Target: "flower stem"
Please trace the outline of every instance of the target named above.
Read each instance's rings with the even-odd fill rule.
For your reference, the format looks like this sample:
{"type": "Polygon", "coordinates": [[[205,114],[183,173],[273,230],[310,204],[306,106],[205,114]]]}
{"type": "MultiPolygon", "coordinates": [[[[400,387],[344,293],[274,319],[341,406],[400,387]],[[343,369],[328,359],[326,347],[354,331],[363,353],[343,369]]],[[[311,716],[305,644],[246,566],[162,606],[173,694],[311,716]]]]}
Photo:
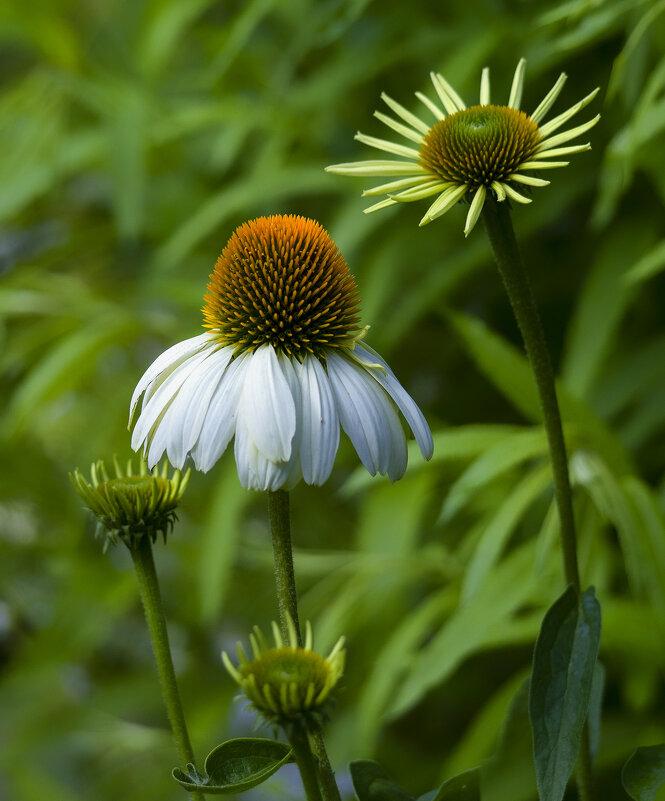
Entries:
{"type": "MultiPolygon", "coordinates": [[[[525,345],[538,390],[549,447],[555,495],[559,514],[564,573],[567,584],[572,584],[579,596],[581,592],[574,516],[566,447],[556,392],[554,372],[542,325],[528,275],[515,237],[508,202],[499,202],[489,194],[483,209],[483,217],[497,266],[506,290],[525,345]]],[[[594,801],[592,766],[588,729],[584,727],[577,769],[577,788],[581,801],[594,801]]]]}
{"type": "Polygon", "coordinates": [[[506,202],[499,203],[488,195],[483,211],[484,220],[497,265],[523,338],[538,389],[548,441],[553,473],[554,490],[559,513],[565,577],[568,584],[572,584],[579,594],[580,582],[577,555],[575,526],[568,469],[568,462],[555,385],[554,373],[540,318],[527,273],[514,234],[509,208],[506,202]]]}
{"type": "MultiPolygon", "coordinates": [[[[173,665],[157,576],[153,556],[151,541],[149,535],[144,535],[130,551],[138,580],[140,594],[151,639],[160,683],[167,712],[182,764],[196,763],[186,724],[178,689],[173,665]]],[[[203,799],[203,794],[193,793],[194,799],[203,799]]]]}
{"type": "MultiPolygon", "coordinates": [[[[282,637],[288,642],[288,628],[287,621],[289,614],[294,623],[298,637],[298,644],[302,646],[302,638],[299,621],[290,529],[289,496],[285,490],[268,491],[268,503],[274,558],[276,588],[282,637]]],[[[342,801],[327,754],[320,728],[316,727],[311,733],[316,759],[316,773],[324,801],[342,801]]],[[[308,736],[306,737],[303,746],[313,759],[308,736]]],[[[304,785],[306,780],[303,774],[304,785]]]]}
{"type": "Polygon", "coordinates": [[[311,749],[307,733],[300,725],[294,725],[292,729],[289,733],[289,742],[293,750],[296,761],[302,780],[307,801],[323,801],[319,784],[317,773],[317,768],[314,757],[311,749]]]}
{"type": "Polygon", "coordinates": [[[297,597],[292,552],[290,525],[289,496],[285,490],[268,491],[268,503],[273,547],[275,579],[281,630],[284,641],[288,642],[288,633],[287,618],[289,614],[293,621],[298,635],[298,644],[302,646],[302,640],[298,614],[297,597]]]}

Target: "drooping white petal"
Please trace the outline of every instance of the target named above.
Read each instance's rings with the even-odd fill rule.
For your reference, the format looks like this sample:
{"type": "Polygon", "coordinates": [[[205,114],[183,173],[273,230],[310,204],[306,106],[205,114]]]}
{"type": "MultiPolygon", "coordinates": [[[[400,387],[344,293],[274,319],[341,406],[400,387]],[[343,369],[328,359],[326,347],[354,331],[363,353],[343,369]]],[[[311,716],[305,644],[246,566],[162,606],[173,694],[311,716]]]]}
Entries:
{"type": "Polygon", "coordinates": [[[429,130],[429,126],[415,115],[410,112],[404,107],[385,93],[381,93],[381,98],[391,110],[403,119],[404,121],[423,134],[427,134],[429,130]]]}
{"type": "Polygon", "coordinates": [[[239,401],[244,382],[244,374],[252,354],[245,352],[233,359],[226,369],[209,402],[207,412],[198,439],[191,452],[196,468],[206,473],[218,461],[233,436],[236,426],[239,401]]]}
{"type": "Polygon", "coordinates": [[[413,148],[391,142],[387,140],[369,136],[359,132],[353,137],[358,141],[371,147],[403,157],[417,160],[419,157],[419,151],[413,148]]]}
{"type": "Polygon", "coordinates": [[[458,186],[454,186],[444,191],[434,202],[429,208],[419,224],[421,226],[427,224],[445,213],[461,199],[469,188],[465,184],[458,186]]]}
{"type": "Polygon", "coordinates": [[[566,122],[592,101],[600,90],[599,86],[577,103],[559,115],[540,127],[540,135],[545,138],[562,126],[566,122]]]}
{"type": "Polygon", "coordinates": [[[385,471],[391,481],[393,482],[401,478],[406,470],[408,459],[408,453],[406,437],[397,412],[394,405],[390,399],[386,396],[386,403],[385,418],[388,424],[387,433],[389,437],[389,447],[388,460],[385,471]]]}
{"type": "Polygon", "coordinates": [[[357,452],[360,459],[372,476],[388,462],[389,452],[385,432],[385,422],[381,400],[379,394],[381,390],[364,374],[365,371],[333,351],[326,356],[328,374],[340,422],[357,452]]]}
{"type": "Polygon", "coordinates": [[[512,84],[508,103],[508,107],[519,110],[521,102],[523,90],[525,69],[526,69],[526,59],[521,58],[517,65],[512,84]]]}
{"type": "Polygon", "coordinates": [[[263,345],[253,353],[247,363],[238,414],[238,427],[242,422],[259,451],[271,462],[281,462],[290,459],[292,448],[292,442],[296,428],[296,411],[293,397],[274,348],[269,345],[263,345]]]}
{"type": "Polygon", "coordinates": [[[490,72],[488,66],[482,69],[480,89],[480,105],[486,105],[490,104],[490,72]]]}
{"type": "Polygon", "coordinates": [[[306,483],[319,485],[325,482],[331,472],[339,444],[339,420],[330,381],[321,363],[316,357],[306,356],[297,369],[301,386],[301,406],[302,418],[299,449],[302,474],[306,483]]]}
{"type": "Polygon", "coordinates": [[[378,111],[374,111],[374,116],[386,125],[404,137],[419,144],[421,144],[423,140],[423,135],[409,127],[378,111]]]}
{"type": "Polygon", "coordinates": [[[132,432],[131,446],[134,450],[138,450],[146,439],[150,438],[152,430],[159,419],[163,417],[174,397],[183,384],[200,363],[207,359],[210,354],[210,349],[191,355],[168,374],[147,402],[144,401],[143,407],[132,432]]]}
{"type": "Polygon", "coordinates": [[[139,381],[134,391],[130,404],[130,420],[140,397],[150,384],[163,372],[171,372],[189,357],[206,346],[215,336],[210,333],[204,333],[175,344],[162,353],[150,366],[145,372],[139,381]]]}
{"type": "Polygon", "coordinates": [[[245,421],[239,420],[236,429],[234,445],[234,453],[240,484],[247,489],[275,491],[284,487],[286,483],[289,471],[289,462],[275,462],[268,459],[259,450],[253,440],[245,421]]]}
{"type": "Polygon", "coordinates": [[[545,116],[556,100],[562,89],[568,76],[564,73],[561,74],[552,88],[531,115],[531,119],[537,123],[545,116]]]}
{"type": "Polygon", "coordinates": [[[414,162],[410,162],[386,160],[370,160],[330,165],[324,169],[328,172],[343,175],[355,175],[361,177],[412,175],[416,175],[428,172],[425,168],[414,162]]]}
{"type": "Polygon", "coordinates": [[[370,365],[378,363],[383,366],[385,373],[377,369],[368,366],[368,370],[372,378],[381,385],[395,402],[402,413],[413,433],[424,458],[429,460],[433,453],[433,441],[430,429],[422,412],[416,403],[402,386],[385,360],[373,349],[365,343],[355,345],[354,353],[360,360],[370,365]]]}
{"type": "Polygon", "coordinates": [[[160,425],[174,425],[174,435],[167,444],[167,455],[172,465],[182,467],[189,452],[197,441],[209,409],[210,399],[220,382],[233,354],[233,347],[227,346],[215,352],[195,369],[185,382],[175,397],[160,425]],[[178,428],[181,436],[177,436],[178,428]]]}
{"type": "Polygon", "coordinates": [[[443,120],[446,116],[445,112],[442,111],[435,103],[430,100],[427,96],[420,92],[416,92],[415,95],[431,112],[438,121],[443,120]]]}
{"type": "Polygon", "coordinates": [[[520,169],[527,170],[549,169],[554,168],[564,167],[569,165],[569,162],[552,162],[535,160],[538,156],[534,156],[532,160],[520,164],[520,169]]]}
{"type": "Polygon", "coordinates": [[[470,206],[467,216],[464,231],[465,236],[468,236],[474,227],[479,217],[483,207],[486,195],[486,186],[480,185],[477,189],[470,206]]]}
{"type": "Polygon", "coordinates": [[[303,424],[303,410],[304,400],[302,394],[302,389],[298,374],[299,362],[284,354],[279,354],[278,359],[292,396],[296,413],[296,428],[292,443],[291,455],[286,466],[286,475],[283,487],[290,490],[302,477],[301,462],[300,456],[303,424]]]}

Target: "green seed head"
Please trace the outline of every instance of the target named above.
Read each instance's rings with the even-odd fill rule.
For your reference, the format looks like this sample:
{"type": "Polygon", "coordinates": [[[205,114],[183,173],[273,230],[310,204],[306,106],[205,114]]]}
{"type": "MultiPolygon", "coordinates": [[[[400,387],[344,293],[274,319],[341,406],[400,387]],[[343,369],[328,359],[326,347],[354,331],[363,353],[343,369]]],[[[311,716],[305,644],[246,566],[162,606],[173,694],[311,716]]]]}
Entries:
{"type": "Polygon", "coordinates": [[[420,148],[421,163],[430,172],[443,180],[466,185],[473,190],[481,185],[490,186],[493,181],[504,181],[534,154],[540,137],[538,125],[523,112],[506,106],[479,105],[471,107],[448,116],[434,125],[427,134],[420,148]]]}

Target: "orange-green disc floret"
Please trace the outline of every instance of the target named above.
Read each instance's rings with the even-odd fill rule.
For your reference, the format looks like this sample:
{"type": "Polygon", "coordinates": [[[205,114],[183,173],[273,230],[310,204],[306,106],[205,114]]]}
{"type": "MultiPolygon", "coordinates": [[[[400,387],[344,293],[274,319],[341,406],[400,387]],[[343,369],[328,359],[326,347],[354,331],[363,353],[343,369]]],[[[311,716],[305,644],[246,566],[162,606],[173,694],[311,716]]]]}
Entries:
{"type": "Polygon", "coordinates": [[[238,227],[218,259],[210,279],[203,309],[206,327],[216,332],[222,342],[234,346],[237,352],[252,351],[264,344],[270,344],[278,351],[300,359],[309,353],[322,359],[327,349],[350,345],[359,332],[359,301],[355,281],[343,257],[325,229],[315,221],[296,215],[274,215],[253,220],[238,227]]]}
{"type": "Polygon", "coordinates": [[[506,106],[477,105],[455,113],[438,122],[429,130],[420,148],[420,162],[429,172],[445,181],[468,185],[472,191],[481,185],[488,186],[494,181],[506,181],[525,162],[530,160],[535,153],[540,136],[538,125],[523,112],[506,106]]]}

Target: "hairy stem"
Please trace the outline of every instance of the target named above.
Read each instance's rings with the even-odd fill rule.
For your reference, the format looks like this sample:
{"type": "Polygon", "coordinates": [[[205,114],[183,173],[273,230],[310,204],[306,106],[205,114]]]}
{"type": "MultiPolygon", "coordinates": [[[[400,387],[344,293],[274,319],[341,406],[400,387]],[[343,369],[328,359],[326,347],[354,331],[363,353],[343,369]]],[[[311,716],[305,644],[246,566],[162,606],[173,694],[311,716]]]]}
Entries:
{"type": "MultiPolygon", "coordinates": [[[[153,556],[151,541],[149,535],[143,535],[134,547],[130,549],[138,581],[140,594],[151,639],[160,683],[169,721],[183,766],[189,763],[196,763],[186,724],[173,665],[157,576],[153,556]]],[[[195,799],[203,799],[203,794],[193,793],[195,799]]]]}
{"type": "MultiPolygon", "coordinates": [[[[554,372],[542,325],[528,275],[515,237],[508,202],[499,203],[493,196],[488,196],[483,211],[484,221],[496,262],[522,336],[538,390],[548,442],[553,474],[554,490],[559,514],[564,573],[567,584],[572,584],[579,595],[581,590],[577,552],[577,543],[566,447],[557,397],[554,372]]],[[[577,787],[580,801],[593,801],[594,796],[588,727],[584,728],[577,768],[577,787]]]]}
{"type": "MultiPolygon", "coordinates": [[[[290,529],[289,496],[283,489],[275,492],[268,491],[268,503],[273,547],[276,587],[281,630],[284,640],[288,642],[288,630],[287,621],[289,615],[293,621],[298,635],[298,644],[302,646],[302,637],[299,621],[290,529]]],[[[317,726],[312,732],[312,738],[316,760],[316,773],[323,801],[340,801],[340,795],[326,751],[321,731],[317,726]]],[[[306,746],[312,758],[309,738],[306,738],[306,746]]]]}

